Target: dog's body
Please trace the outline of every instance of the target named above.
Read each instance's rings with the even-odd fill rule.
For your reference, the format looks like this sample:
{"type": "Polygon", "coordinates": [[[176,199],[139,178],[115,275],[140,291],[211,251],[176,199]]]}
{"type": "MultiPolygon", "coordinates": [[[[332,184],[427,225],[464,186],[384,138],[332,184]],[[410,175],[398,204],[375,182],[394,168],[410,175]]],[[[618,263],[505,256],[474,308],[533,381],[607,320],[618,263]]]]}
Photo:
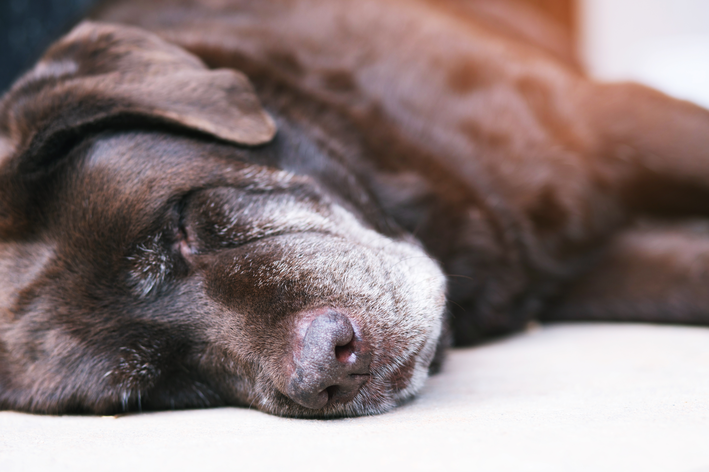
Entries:
{"type": "Polygon", "coordinates": [[[704,234],[689,227],[624,229],[638,215],[704,216],[709,208],[709,112],[635,85],[596,85],[580,75],[551,43],[505,32],[466,1],[344,0],[128,2],[110,2],[95,18],[142,28],[85,23],[56,45],[3,99],[0,117],[3,190],[1,210],[0,407],[45,412],[125,410],[243,404],[286,416],[366,415],[387,410],[415,394],[452,336],[461,344],[520,329],[537,316],[709,323],[709,299],[698,263],[706,255],[704,234]]]}

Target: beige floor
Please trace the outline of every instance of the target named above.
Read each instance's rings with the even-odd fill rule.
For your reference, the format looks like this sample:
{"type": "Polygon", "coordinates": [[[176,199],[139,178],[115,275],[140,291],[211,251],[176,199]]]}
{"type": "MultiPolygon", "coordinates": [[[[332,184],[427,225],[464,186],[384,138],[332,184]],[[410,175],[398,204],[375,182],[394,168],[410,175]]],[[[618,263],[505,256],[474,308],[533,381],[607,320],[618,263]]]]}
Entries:
{"type": "Polygon", "coordinates": [[[583,324],[549,326],[478,348],[453,351],[444,373],[431,379],[419,399],[391,413],[376,417],[329,421],[308,421],[277,418],[251,410],[233,409],[157,413],[116,417],[43,417],[0,411],[0,471],[40,470],[117,471],[152,470],[325,470],[334,472],[379,470],[552,471],[656,471],[709,472],[709,329],[636,325],[583,324]]]}

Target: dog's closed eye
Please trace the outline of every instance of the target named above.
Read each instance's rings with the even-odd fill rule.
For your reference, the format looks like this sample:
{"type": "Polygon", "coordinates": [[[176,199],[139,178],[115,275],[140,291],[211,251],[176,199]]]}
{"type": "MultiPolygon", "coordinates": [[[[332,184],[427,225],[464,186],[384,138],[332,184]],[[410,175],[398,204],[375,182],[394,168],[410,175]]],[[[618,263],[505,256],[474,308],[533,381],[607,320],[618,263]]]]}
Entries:
{"type": "Polygon", "coordinates": [[[293,233],[312,232],[329,233],[333,223],[328,219],[329,211],[314,198],[299,198],[288,192],[273,190],[265,192],[258,192],[231,187],[222,187],[198,191],[186,198],[181,212],[179,233],[183,239],[180,243],[184,254],[191,255],[217,251],[236,247],[265,238],[293,233]]]}

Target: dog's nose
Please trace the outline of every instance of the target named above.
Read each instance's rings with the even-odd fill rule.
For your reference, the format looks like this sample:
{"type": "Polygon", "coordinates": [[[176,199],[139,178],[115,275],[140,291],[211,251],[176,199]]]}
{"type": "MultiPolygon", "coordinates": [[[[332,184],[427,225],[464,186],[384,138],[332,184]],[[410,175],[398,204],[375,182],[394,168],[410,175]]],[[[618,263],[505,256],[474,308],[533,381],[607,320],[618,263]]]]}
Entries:
{"type": "Polygon", "coordinates": [[[371,356],[365,342],[358,337],[349,318],[337,311],[328,309],[322,314],[315,317],[310,323],[299,341],[294,357],[294,369],[285,393],[295,402],[309,409],[321,409],[328,404],[343,403],[352,400],[369,378],[369,367],[371,356]]]}

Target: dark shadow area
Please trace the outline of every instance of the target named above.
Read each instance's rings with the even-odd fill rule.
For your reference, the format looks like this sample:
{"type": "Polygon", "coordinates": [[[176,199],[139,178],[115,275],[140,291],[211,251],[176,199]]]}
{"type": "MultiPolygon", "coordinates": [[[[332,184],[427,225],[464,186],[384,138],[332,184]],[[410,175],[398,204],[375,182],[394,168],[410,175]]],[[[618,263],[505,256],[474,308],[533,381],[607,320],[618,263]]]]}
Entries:
{"type": "Polygon", "coordinates": [[[0,93],[4,93],[18,76],[32,65],[53,40],[71,28],[97,0],[1,0],[0,5],[0,71],[0,93]]]}

